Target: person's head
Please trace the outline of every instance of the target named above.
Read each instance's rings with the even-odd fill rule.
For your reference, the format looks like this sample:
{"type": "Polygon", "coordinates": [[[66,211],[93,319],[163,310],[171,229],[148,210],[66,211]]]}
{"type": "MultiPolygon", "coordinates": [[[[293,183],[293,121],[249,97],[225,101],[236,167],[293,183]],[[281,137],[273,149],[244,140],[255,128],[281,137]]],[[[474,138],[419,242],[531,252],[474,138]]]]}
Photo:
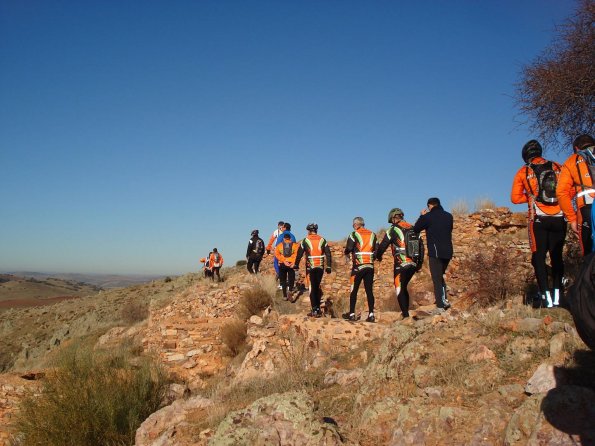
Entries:
{"type": "Polygon", "coordinates": [[[306,228],[306,230],[312,233],[317,233],[318,227],[319,226],[315,223],[309,223],[306,228]]]}
{"type": "Polygon", "coordinates": [[[527,165],[532,159],[537,157],[541,157],[543,150],[541,144],[536,140],[530,140],[523,146],[522,151],[522,158],[527,165]]]}
{"type": "Polygon", "coordinates": [[[592,136],[587,134],[584,134],[579,136],[574,140],[573,145],[574,152],[575,152],[589,148],[595,146],[595,141],[592,136]]]}
{"type": "Polygon", "coordinates": [[[397,222],[402,220],[404,217],[404,212],[399,208],[394,208],[389,211],[388,218],[388,223],[396,224],[397,222]]]}
{"type": "Polygon", "coordinates": [[[289,233],[285,233],[283,237],[283,238],[286,242],[291,240],[291,237],[289,233]]]}
{"type": "Polygon", "coordinates": [[[283,228],[285,224],[283,221],[279,221],[278,224],[278,228],[279,230],[283,230],[283,228]]]}
{"type": "Polygon", "coordinates": [[[212,254],[213,253],[217,253],[218,252],[217,248],[213,248],[212,254]]]}
{"type": "Polygon", "coordinates": [[[363,218],[361,217],[355,217],[353,220],[352,226],[356,229],[361,227],[365,227],[365,222],[363,218]]]}
{"type": "Polygon", "coordinates": [[[432,210],[431,209],[437,206],[440,206],[440,202],[439,198],[435,197],[432,197],[428,199],[427,204],[428,209],[432,210]]]}
{"type": "Polygon", "coordinates": [[[251,232],[251,236],[258,236],[259,234],[259,230],[256,229],[251,232]]]}
{"type": "Polygon", "coordinates": [[[286,222],[285,224],[284,222],[283,229],[285,231],[290,231],[291,229],[291,224],[286,222]]]}

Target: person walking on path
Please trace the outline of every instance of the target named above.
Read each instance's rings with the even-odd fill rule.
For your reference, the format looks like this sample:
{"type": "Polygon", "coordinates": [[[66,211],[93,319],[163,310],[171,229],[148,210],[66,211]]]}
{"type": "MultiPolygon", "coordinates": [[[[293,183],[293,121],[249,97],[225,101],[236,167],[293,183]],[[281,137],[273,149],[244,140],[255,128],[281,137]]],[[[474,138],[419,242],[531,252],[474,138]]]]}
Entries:
{"type": "Polygon", "coordinates": [[[352,284],[350,298],[350,307],[349,312],[342,314],[343,319],[353,321],[357,320],[355,312],[358,290],[361,283],[363,281],[367,299],[369,313],[366,322],[375,322],[374,307],[375,301],[373,293],[374,265],[374,252],[376,251],[377,239],[375,234],[371,231],[365,228],[365,220],[361,217],[355,217],[352,224],[354,231],[349,235],[344,252],[348,259],[351,257],[352,267],[350,279],[352,284]]]}
{"type": "Polygon", "coordinates": [[[251,238],[248,243],[246,255],[247,263],[247,270],[252,274],[257,274],[259,271],[259,267],[265,251],[265,247],[264,242],[259,236],[259,231],[256,229],[251,232],[251,238]]]}
{"type": "MultiPolygon", "coordinates": [[[[266,247],[266,251],[267,255],[274,251],[277,245],[277,241],[279,237],[284,231],[284,222],[279,220],[277,228],[272,234],[266,247]]],[[[273,264],[275,271],[276,275],[276,279],[279,280],[279,264],[276,256],[273,260],[273,264]]]]}
{"type": "Polygon", "coordinates": [[[294,269],[298,270],[302,256],[306,254],[306,266],[309,276],[309,285],[310,293],[311,311],[307,316],[316,317],[321,317],[322,313],[320,307],[322,294],[321,283],[324,271],[329,275],[331,271],[332,261],[330,249],[327,242],[324,238],[317,234],[318,226],[316,223],[309,223],[306,228],[308,235],[300,242],[294,266],[294,269]]]}
{"type": "Polygon", "coordinates": [[[211,277],[210,259],[211,251],[207,256],[200,259],[200,262],[203,263],[204,277],[206,278],[211,277]]]}
{"type": "Polygon", "coordinates": [[[290,233],[286,232],[283,237],[282,242],[277,245],[275,249],[275,256],[278,260],[279,264],[279,277],[284,299],[290,301],[292,300],[292,295],[295,282],[295,273],[294,266],[299,245],[294,240],[292,241],[290,233]]]}
{"type": "Polygon", "coordinates": [[[399,208],[394,208],[389,211],[388,218],[388,222],[392,224],[385,234],[376,251],[376,260],[380,262],[385,251],[390,245],[394,261],[394,269],[393,273],[395,289],[398,303],[401,309],[402,316],[404,319],[409,317],[409,294],[407,288],[408,284],[417,270],[417,265],[407,254],[405,235],[406,231],[412,231],[413,226],[404,220],[404,212],[399,208]]]}
{"type": "Polygon", "coordinates": [[[573,232],[578,236],[583,256],[590,254],[594,249],[592,234],[592,207],[595,196],[595,184],[593,180],[595,173],[595,141],[591,135],[583,134],[576,138],[573,143],[573,149],[575,153],[564,162],[558,181],[556,192],[560,207],[568,221],[573,232]],[[573,204],[574,199],[576,203],[576,210],[573,204]]]}
{"type": "Polygon", "coordinates": [[[528,203],[528,226],[529,240],[532,253],[531,262],[534,269],[542,304],[549,308],[559,305],[560,293],[564,271],[563,250],[567,226],[556,196],[556,185],[562,168],[558,163],[542,158],[542,147],[538,141],[532,139],[522,147],[522,157],[525,165],[520,168],[514,176],[511,193],[511,201],[515,204],[528,203]],[[553,288],[553,300],[549,289],[546,257],[549,252],[552,270],[553,288]]]}
{"type": "Polygon", "coordinates": [[[216,274],[218,282],[221,282],[220,270],[223,265],[223,259],[222,255],[218,252],[217,248],[213,248],[213,250],[210,256],[209,261],[211,269],[211,278],[214,282],[216,274]]]}
{"type": "Polygon", "coordinates": [[[450,308],[450,304],[447,298],[447,290],[444,276],[449,263],[453,255],[452,233],[453,227],[453,219],[452,215],[444,210],[440,203],[439,198],[433,197],[428,199],[426,209],[422,210],[420,216],[414,225],[413,230],[418,234],[425,229],[427,237],[427,247],[430,271],[434,287],[435,300],[437,308],[436,313],[440,313],[450,308]]]}

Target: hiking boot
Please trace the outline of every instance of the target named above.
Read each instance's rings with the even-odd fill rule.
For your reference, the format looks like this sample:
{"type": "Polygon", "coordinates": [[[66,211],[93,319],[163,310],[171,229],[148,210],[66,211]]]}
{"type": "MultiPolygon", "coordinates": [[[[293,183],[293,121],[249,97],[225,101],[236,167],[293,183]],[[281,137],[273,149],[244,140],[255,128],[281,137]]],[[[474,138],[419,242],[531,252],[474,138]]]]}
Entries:
{"type": "Polygon", "coordinates": [[[451,308],[451,305],[447,300],[444,307],[444,310],[449,310],[447,309],[451,308]]]}
{"type": "Polygon", "coordinates": [[[343,319],[351,321],[356,321],[357,319],[355,314],[347,312],[348,313],[343,313],[342,316],[343,319]]]}
{"type": "Polygon", "coordinates": [[[369,313],[368,317],[366,318],[366,322],[375,323],[376,320],[375,319],[374,313],[369,313]]]}
{"type": "Polygon", "coordinates": [[[292,297],[292,291],[288,291],[287,293],[287,297],[286,300],[292,302],[293,302],[292,297]]]}
{"type": "Polygon", "coordinates": [[[322,317],[322,314],[320,310],[318,309],[314,309],[306,315],[309,317],[318,318],[322,317]]]}

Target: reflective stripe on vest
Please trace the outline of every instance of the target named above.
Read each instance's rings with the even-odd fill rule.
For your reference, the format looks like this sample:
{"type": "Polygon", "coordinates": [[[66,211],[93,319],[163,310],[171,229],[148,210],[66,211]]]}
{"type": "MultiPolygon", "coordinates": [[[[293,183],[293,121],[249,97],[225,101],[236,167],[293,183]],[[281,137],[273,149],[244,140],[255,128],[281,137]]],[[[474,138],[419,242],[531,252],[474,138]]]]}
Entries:
{"type": "Polygon", "coordinates": [[[323,251],[326,240],[322,237],[315,234],[310,234],[303,240],[306,246],[308,265],[311,268],[320,268],[324,267],[325,255],[323,255],[323,251]]]}
{"type": "Polygon", "coordinates": [[[359,250],[355,252],[355,263],[357,267],[364,264],[373,264],[374,258],[374,253],[372,250],[373,244],[374,246],[375,235],[373,232],[366,230],[363,235],[359,231],[354,231],[353,235],[355,239],[356,248],[359,250]],[[366,236],[366,240],[364,240],[364,236],[366,236]]]}

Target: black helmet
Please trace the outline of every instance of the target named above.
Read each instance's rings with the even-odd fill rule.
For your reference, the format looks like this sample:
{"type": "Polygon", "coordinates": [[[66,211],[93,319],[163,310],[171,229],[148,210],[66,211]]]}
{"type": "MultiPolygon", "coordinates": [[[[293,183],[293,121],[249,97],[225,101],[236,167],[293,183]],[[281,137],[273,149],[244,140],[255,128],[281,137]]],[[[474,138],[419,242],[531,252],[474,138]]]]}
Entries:
{"type": "Polygon", "coordinates": [[[573,148],[575,152],[581,150],[582,150],[595,145],[595,140],[591,136],[587,134],[584,134],[579,136],[574,140],[573,144],[573,148]]]}
{"type": "Polygon", "coordinates": [[[315,233],[318,229],[318,225],[315,223],[309,223],[306,228],[307,231],[315,231],[315,233]]]}
{"type": "Polygon", "coordinates": [[[258,236],[259,234],[259,230],[256,229],[251,232],[251,236],[258,236]]]}
{"type": "Polygon", "coordinates": [[[394,208],[390,210],[388,216],[388,223],[392,223],[392,220],[393,216],[398,215],[399,215],[402,217],[404,216],[404,212],[399,208],[394,208]]]}
{"type": "Polygon", "coordinates": [[[539,157],[542,155],[543,148],[537,140],[530,140],[523,146],[522,151],[522,157],[525,163],[529,163],[532,158],[539,157]]]}

